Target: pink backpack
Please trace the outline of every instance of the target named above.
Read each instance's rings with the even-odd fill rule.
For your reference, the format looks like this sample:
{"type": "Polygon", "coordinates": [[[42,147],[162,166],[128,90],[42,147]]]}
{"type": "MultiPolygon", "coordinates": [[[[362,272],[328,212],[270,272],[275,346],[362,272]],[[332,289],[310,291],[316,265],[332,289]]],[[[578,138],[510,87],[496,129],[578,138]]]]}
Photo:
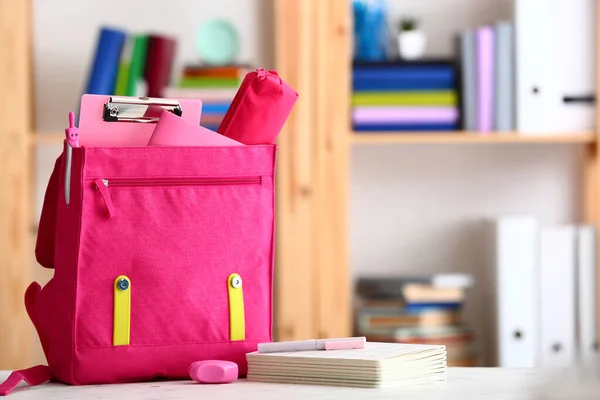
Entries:
{"type": "Polygon", "coordinates": [[[177,379],[188,377],[188,368],[193,361],[212,359],[233,361],[238,364],[241,376],[246,374],[245,353],[257,350],[257,343],[272,341],[272,294],[274,243],[274,177],[276,153],[275,144],[225,147],[169,147],[73,148],[70,191],[65,188],[65,153],[58,158],[47,188],[37,237],[36,258],[43,267],[56,269],[54,276],[44,288],[34,281],[25,294],[26,309],[39,335],[49,368],[40,366],[16,372],[0,388],[0,394],[7,394],[22,378],[31,384],[39,384],[51,378],[73,385],[142,381],[158,377],[177,379]]]}

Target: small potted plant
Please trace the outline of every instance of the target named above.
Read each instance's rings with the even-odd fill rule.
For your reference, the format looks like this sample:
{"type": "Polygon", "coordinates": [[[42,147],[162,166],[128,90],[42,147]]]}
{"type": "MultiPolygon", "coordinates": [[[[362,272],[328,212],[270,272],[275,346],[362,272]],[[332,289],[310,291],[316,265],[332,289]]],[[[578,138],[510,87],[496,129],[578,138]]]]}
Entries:
{"type": "Polygon", "coordinates": [[[422,57],[424,53],[426,45],[426,36],[424,32],[418,29],[418,21],[414,18],[407,18],[409,17],[400,19],[399,24],[398,43],[399,53],[402,58],[409,60],[418,59],[422,57]]]}

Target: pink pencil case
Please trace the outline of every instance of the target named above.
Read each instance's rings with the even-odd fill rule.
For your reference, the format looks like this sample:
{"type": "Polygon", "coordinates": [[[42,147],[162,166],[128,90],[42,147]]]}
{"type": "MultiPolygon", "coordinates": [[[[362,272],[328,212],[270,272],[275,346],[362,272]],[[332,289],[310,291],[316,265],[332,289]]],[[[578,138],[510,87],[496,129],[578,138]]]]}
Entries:
{"type": "Polygon", "coordinates": [[[247,145],[262,144],[274,144],[294,105],[299,95],[285,82],[281,79],[275,71],[266,71],[261,68],[246,75],[224,118],[216,132],[247,145]]]}

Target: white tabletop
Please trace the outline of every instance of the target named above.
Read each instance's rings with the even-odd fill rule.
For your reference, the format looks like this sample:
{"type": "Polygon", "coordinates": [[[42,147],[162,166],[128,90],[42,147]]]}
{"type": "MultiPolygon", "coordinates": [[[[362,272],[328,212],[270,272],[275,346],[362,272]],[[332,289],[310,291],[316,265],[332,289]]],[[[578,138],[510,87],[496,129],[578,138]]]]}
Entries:
{"type": "MultiPolygon", "coordinates": [[[[249,399],[276,400],[342,399],[347,400],[370,399],[416,399],[420,400],[441,399],[447,400],[458,399],[464,400],[475,399],[481,400],[538,399],[575,399],[579,400],[600,398],[600,387],[586,379],[582,385],[582,379],[567,379],[564,373],[560,373],[560,379],[543,371],[531,369],[465,368],[449,368],[447,383],[431,386],[416,386],[393,389],[365,389],[318,386],[257,383],[240,380],[230,384],[220,385],[203,385],[188,381],[179,381],[83,386],[74,387],[55,383],[49,383],[36,387],[27,388],[23,385],[15,389],[6,399],[41,399],[54,398],[66,400],[75,399],[99,399],[103,398],[116,399],[220,399],[243,400],[249,399]]],[[[0,379],[4,380],[8,376],[8,372],[0,370],[0,379]]]]}

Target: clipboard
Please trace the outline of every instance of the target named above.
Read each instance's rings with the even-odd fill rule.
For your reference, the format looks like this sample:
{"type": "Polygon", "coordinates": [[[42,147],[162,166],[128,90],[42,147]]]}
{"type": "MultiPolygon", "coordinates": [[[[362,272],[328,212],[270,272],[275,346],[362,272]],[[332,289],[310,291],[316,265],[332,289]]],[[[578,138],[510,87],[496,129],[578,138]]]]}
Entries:
{"type": "MultiPolygon", "coordinates": [[[[199,125],[202,108],[202,100],[188,99],[183,100],[143,97],[95,95],[92,94],[83,94],[81,101],[79,120],[78,137],[79,141],[78,146],[97,147],[128,147],[147,146],[150,139],[163,111],[170,112],[194,124],[199,125]]],[[[70,202],[70,193],[72,146],[68,139],[65,143],[65,199],[67,208],[70,202]]],[[[67,128],[67,140],[69,135],[67,128]]]]}
{"type": "Polygon", "coordinates": [[[123,96],[113,96],[86,94],[82,96],[79,117],[79,145],[91,147],[125,147],[146,146],[151,136],[163,110],[168,111],[194,124],[199,125],[202,108],[202,100],[192,99],[172,99],[123,96]]]}

